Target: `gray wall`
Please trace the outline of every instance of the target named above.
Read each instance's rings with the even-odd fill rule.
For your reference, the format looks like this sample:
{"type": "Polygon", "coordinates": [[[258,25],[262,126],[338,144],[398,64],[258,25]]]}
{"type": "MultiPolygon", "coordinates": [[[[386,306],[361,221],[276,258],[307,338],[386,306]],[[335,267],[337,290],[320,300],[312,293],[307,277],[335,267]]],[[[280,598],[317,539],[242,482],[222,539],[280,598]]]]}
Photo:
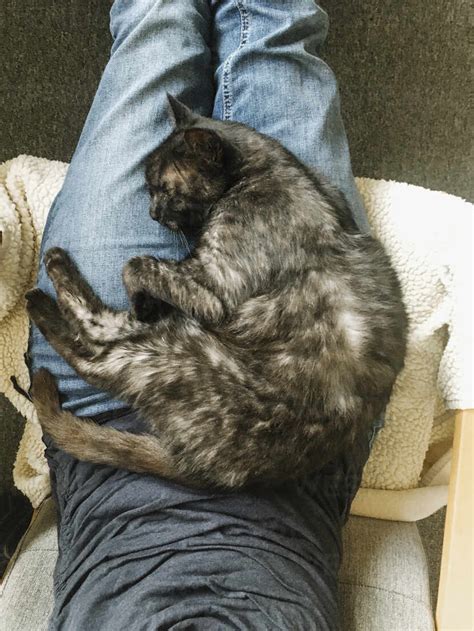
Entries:
{"type": "Polygon", "coordinates": [[[355,175],[399,180],[450,192],[474,201],[474,189],[472,173],[472,105],[472,42],[472,3],[466,0],[326,0],[322,3],[330,15],[331,26],[326,48],[326,57],[339,79],[343,108],[352,154],[355,175]]]}
{"type": "MultiPolygon", "coordinates": [[[[474,195],[470,166],[471,138],[468,105],[469,83],[469,1],[463,0],[320,0],[330,17],[330,34],[323,54],[339,78],[343,107],[356,175],[397,179],[451,192],[472,199],[474,195]]],[[[109,2],[104,0],[0,0],[0,15],[2,50],[0,108],[0,161],[24,152],[64,160],[70,157],[109,51],[108,14],[109,2]]]]}

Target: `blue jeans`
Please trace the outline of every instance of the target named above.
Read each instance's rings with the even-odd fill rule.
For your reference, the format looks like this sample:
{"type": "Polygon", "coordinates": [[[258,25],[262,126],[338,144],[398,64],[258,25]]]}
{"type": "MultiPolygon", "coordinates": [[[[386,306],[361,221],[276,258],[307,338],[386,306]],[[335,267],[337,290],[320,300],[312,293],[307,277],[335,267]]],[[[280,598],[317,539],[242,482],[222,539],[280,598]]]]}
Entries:
{"type": "MultiPolygon", "coordinates": [[[[329,67],[317,56],[328,30],[327,14],[312,0],[116,0],[111,11],[112,51],[63,186],[50,211],[41,250],[59,245],[69,251],[96,292],[112,307],[127,308],[127,299],[121,280],[121,268],[130,257],[141,254],[178,259],[187,255],[176,235],[150,219],[144,180],[144,159],[171,131],[164,93],[172,93],[201,114],[244,122],[278,139],[308,165],[327,175],[345,194],[362,231],[369,228],[354,184],[346,138],[340,116],[337,84],[329,67]]],[[[76,461],[46,440],[53,487],[59,513],[59,557],[55,578],[56,603],[50,627],[65,629],[284,629],[338,629],[337,576],[341,553],[340,535],[368,453],[368,437],[361,437],[359,447],[300,484],[293,483],[279,489],[249,491],[228,495],[194,491],[163,480],[76,461]]],[[[65,407],[81,415],[99,415],[96,421],[132,431],[140,424],[133,413],[120,416],[121,402],[83,382],[34,328],[29,346],[33,369],[45,366],[57,376],[65,407]]],[[[53,289],[41,264],[37,285],[53,295],[53,289]]]]}
{"type": "MultiPolygon", "coordinates": [[[[127,309],[127,298],[121,279],[121,270],[127,259],[140,254],[152,254],[158,257],[178,259],[188,254],[176,235],[150,219],[148,212],[149,202],[144,183],[144,159],[172,131],[164,93],[170,92],[201,113],[210,116],[241,121],[279,140],[303,161],[327,175],[347,196],[360,226],[367,230],[367,220],[353,180],[346,138],[340,115],[337,85],[331,70],[316,54],[327,32],[327,15],[311,0],[266,0],[209,2],[205,0],[116,0],[111,11],[111,29],[114,40],[111,57],[102,78],[63,186],[50,211],[42,244],[42,252],[53,246],[60,246],[69,251],[92,286],[108,305],[127,309]]],[[[30,342],[33,368],[46,367],[57,376],[66,407],[82,415],[94,415],[124,405],[85,383],[49,345],[36,329],[30,342]]],[[[52,287],[41,265],[37,286],[53,294],[52,287]]]]}

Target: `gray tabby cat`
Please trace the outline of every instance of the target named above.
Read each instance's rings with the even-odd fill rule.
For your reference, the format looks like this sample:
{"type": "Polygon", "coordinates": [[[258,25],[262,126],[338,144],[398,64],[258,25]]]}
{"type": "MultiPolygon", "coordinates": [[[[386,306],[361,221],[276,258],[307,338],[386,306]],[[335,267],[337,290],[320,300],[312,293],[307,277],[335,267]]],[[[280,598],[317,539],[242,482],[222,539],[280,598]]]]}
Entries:
{"type": "Polygon", "coordinates": [[[407,319],[396,274],[379,242],[358,230],[344,198],[275,141],[241,124],[200,117],[169,96],[176,125],[174,132],[149,158],[145,174],[151,197],[151,216],[170,228],[194,233],[198,242],[192,256],[181,262],[158,260],[150,256],[132,258],[123,269],[123,280],[134,308],[130,313],[110,310],[92,291],[64,250],[54,248],[46,253],[45,264],[57,292],[57,301],[37,289],[27,293],[28,313],[55,349],[91,384],[107,390],[134,408],[147,423],[148,434],[131,434],[98,425],[61,410],[55,382],[44,369],[34,375],[32,393],[42,427],[61,448],[80,459],[162,476],[193,485],[208,485],[232,489],[255,482],[276,483],[314,471],[351,446],[359,432],[367,432],[387,404],[395,380],[403,365],[406,346],[407,319]]]}

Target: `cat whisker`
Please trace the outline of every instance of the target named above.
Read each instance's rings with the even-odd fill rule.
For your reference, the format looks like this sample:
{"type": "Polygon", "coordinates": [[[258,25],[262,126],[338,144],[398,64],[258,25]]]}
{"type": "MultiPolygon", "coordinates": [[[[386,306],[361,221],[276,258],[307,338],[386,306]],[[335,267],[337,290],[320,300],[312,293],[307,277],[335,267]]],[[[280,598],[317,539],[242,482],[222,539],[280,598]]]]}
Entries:
{"type": "Polygon", "coordinates": [[[183,231],[180,229],[178,232],[178,234],[183,244],[187,249],[190,256],[192,253],[189,243],[183,231]]]}

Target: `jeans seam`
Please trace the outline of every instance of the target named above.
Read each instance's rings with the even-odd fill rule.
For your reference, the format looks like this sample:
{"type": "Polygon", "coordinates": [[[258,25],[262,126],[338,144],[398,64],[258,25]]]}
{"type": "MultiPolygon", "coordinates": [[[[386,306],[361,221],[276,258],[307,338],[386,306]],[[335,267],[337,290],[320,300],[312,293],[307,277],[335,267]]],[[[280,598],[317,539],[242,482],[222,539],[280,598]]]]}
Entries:
{"type": "Polygon", "coordinates": [[[222,81],[223,85],[223,120],[230,120],[232,117],[232,113],[233,97],[231,85],[232,77],[231,65],[235,54],[243,48],[248,41],[250,28],[250,14],[245,5],[245,0],[234,0],[235,5],[239,13],[240,19],[240,39],[238,48],[228,57],[224,64],[222,81]]]}

